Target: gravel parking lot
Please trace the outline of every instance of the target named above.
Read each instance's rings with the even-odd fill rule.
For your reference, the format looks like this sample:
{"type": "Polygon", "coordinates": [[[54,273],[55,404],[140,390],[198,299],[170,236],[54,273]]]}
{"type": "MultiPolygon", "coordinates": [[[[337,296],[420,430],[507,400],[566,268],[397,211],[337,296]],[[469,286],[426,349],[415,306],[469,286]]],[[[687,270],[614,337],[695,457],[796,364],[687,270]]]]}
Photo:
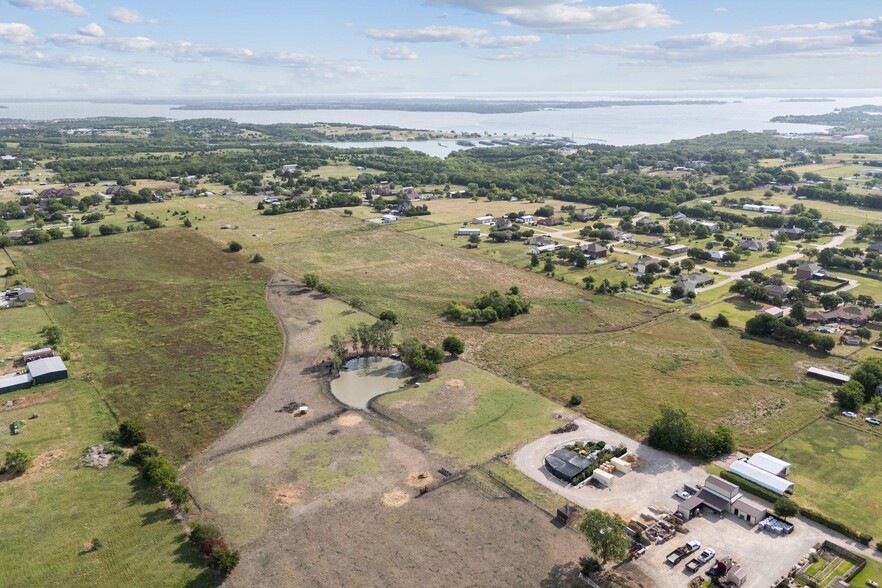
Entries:
{"type": "MultiPolygon", "coordinates": [[[[673,494],[687,484],[703,483],[708,474],[704,469],[685,460],[657,450],[584,419],[576,419],[579,430],[569,433],[545,436],[523,447],[515,456],[515,466],[528,476],[583,508],[597,508],[618,513],[627,521],[653,509],[674,512],[679,501],[673,494]],[[578,489],[567,485],[551,475],[544,467],[544,455],[560,446],[579,440],[603,440],[612,445],[623,443],[640,459],[637,469],[627,474],[618,473],[611,487],[602,490],[590,485],[578,489]]],[[[704,548],[713,548],[719,556],[731,556],[747,570],[747,586],[766,587],[789,572],[790,568],[816,544],[829,539],[867,557],[876,555],[873,551],[815,523],[798,517],[792,520],[795,526],[794,533],[784,537],[777,537],[759,531],[733,515],[728,514],[722,517],[711,515],[689,521],[686,526],[689,533],[677,536],[664,544],[648,547],[644,556],[621,567],[621,572],[636,571],[642,577],[652,578],[654,586],[662,588],[682,588],[691,578],[684,569],[691,556],[672,568],[665,563],[666,555],[689,540],[699,540],[704,548]]],[[[751,495],[746,495],[750,500],[771,509],[771,505],[751,495]]],[[[699,573],[704,574],[711,564],[705,564],[699,573]]]]}

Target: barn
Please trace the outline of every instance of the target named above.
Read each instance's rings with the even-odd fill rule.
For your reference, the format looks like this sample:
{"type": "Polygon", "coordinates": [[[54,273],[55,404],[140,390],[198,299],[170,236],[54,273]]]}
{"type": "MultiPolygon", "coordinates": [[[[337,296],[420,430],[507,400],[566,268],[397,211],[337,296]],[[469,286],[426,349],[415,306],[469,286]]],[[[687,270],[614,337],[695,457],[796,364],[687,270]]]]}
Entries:
{"type": "Polygon", "coordinates": [[[63,361],[60,357],[54,356],[35,360],[28,363],[28,371],[33,380],[33,384],[41,384],[48,383],[67,378],[69,373],[63,361]]]}

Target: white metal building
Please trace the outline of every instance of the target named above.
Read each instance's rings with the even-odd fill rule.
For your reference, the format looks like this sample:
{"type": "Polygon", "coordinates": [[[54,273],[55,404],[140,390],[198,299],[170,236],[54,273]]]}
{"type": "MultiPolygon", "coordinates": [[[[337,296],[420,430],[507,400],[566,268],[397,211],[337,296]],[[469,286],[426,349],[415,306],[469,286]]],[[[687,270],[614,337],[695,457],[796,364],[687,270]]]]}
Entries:
{"type": "Polygon", "coordinates": [[[743,478],[780,495],[793,493],[794,483],[744,461],[739,460],[732,463],[729,467],[729,471],[743,478]]]}
{"type": "Polygon", "coordinates": [[[780,477],[785,477],[790,473],[791,464],[773,456],[763,452],[759,452],[751,456],[747,461],[747,463],[754,466],[780,477]]]}

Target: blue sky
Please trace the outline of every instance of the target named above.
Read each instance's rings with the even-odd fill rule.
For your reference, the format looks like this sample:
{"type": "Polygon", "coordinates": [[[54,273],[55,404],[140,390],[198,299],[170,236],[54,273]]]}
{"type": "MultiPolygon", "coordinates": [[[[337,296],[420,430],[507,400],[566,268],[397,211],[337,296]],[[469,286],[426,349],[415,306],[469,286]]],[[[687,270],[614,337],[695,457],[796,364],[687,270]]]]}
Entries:
{"type": "Polygon", "coordinates": [[[836,3],[807,0],[669,0],[656,3],[574,0],[410,0],[383,1],[303,0],[293,2],[202,0],[105,2],[88,0],[0,0],[0,59],[6,83],[0,93],[5,97],[320,94],[357,93],[470,93],[475,92],[534,93],[773,89],[857,89],[882,87],[882,5],[876,0],[860,0],[836,3]]]}

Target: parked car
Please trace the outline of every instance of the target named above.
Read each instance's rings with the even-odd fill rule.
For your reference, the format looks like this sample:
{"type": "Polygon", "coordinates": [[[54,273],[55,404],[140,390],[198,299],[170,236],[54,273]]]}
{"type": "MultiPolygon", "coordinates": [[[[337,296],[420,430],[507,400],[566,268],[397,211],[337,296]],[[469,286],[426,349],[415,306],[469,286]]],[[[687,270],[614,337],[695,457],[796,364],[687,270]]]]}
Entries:
{"type": "Polygon", "coordinates": [[[868,423],[875,426],[879,426],[882,425],[882,420],[879,419],[874,417],[868,417],[864,420],[868,423]]]}
{"type": "Polygon", "coordinates": [[[682,491],[678,491],[675,493],[676,497],[682,500],[685,500],[691,497],[691,496],[692,495],[685,491],[681,490],[682,491]]]}
{"type": "Polygon", "coordinates": [[[841,411],[841,415],[851,419],[857,418],[857,414],[851,411],[843,411],[842,413],[841,411]]]}

